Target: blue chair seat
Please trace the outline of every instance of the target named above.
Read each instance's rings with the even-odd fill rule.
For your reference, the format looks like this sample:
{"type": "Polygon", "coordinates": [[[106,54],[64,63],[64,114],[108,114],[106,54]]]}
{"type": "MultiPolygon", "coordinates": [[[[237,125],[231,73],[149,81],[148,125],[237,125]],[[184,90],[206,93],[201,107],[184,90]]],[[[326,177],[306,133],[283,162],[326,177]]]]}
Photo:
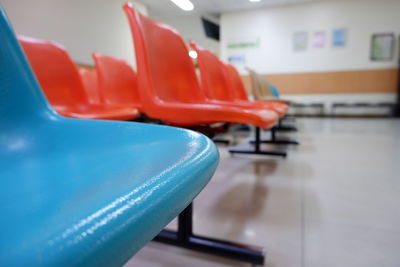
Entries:
{"type": "Polygon", "coordinates": [[[61,117],[51,110],[36,82],[6,18],[0,7],[0,109],[0,266],[120,266],[150,240],[189,204],[207,183],[215,170],[218,160],[217,150],[207,137],[191,131],[164,126],[127,122],[78,120],[61,117]]]}

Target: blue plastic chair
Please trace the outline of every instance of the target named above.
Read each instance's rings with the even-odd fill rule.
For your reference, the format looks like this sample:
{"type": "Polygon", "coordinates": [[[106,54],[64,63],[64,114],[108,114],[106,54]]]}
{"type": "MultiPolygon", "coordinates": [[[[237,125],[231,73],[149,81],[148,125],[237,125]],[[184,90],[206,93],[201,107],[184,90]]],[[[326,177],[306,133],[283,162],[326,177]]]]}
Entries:
{"type": "Polygon", "coordinates": [[[0,266],[119,266],[125,262],[188,205],[208,182],[216,167],[218,160],[217,150],[210,140],[202,135],[191,131],[169,127],[136,123],[72,119],[59,116],[50,107],[46,101],[17,41],[3,10],[0,5],[0,215],[0,266]]]}
{"type": "Polygon", "coordinates": [[[277,87],[277,86],[271,84],[270,86],[271,90],[271,92],[273,96],[274,97],[278,99],[279,99],[280,96],[279,91],[277,87]]]}

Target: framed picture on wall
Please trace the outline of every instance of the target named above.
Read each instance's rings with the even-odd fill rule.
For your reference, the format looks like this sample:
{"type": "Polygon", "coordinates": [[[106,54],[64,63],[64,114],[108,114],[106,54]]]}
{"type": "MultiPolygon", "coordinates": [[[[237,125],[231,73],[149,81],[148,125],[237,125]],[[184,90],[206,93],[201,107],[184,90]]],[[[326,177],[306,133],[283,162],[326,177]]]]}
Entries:
{"type": "Polygon", "coordinates": [[[308,40],[308,33],[306,32],[295,32],[293,35],[293,50],[296,51],[303,51],[307,50],[308,40]]]}
{"type": "Polygon", "coordinates": [[[373,34],[371,40],[371,60],[376,61],[389,61],[393,59],[394,55],[395,37],[394,33],[380,33],[376,34],[373,34]]]}
{"type": "Polygon", "coordinates": [[[318,31],[313,34],[312,40],[312,44],[313,48],[323,48],[325,47],[326,39],[326,35],[324,31],[318,31]]]}
{"type": "Polygon", "coordinates": [[[235,65],[236,64],[245,64],[246,62],[246,60],[245,55],[241,54],[239,55],[232,55],[228,57],[228,62],[235,65]]]}
{"type": "Polygon", "coordinates": [[[336,48],[345,47],[347,44],[347,40],[348,36],[347,29],[342,28],[340,29],[334,29],[332,32],[332,47],[336,48]]]}

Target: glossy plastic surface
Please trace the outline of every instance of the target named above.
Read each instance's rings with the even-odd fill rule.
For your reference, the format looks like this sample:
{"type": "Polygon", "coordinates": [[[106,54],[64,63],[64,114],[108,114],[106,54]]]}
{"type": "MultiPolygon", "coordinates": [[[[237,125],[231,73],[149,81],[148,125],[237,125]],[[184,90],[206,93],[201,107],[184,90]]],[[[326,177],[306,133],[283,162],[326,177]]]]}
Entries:
{"type": "Polygon", "coordinates": [[[201,84],[202,88],[205,93],[206,97],[210,100],[233,102],[234,101],[234,97],[233,93],[229,87],[227,77],[224,68],[223,64],[218,58],[215,54],[208,50],[201,47],[195,43],[191,41],[190,45],[197,53],[198,57],[197,58],[200,72],[201,84]]]}
{"type": "Polygon", "coordinates": [[[198,83],[193,64],[188,54],[188,50],[181,36],[170,26],[143,16],[133,9],[130,3],[123,5],[130,24],[135,45],[139,93],[143,106],[144,112],[151,117],[162,120],[174,125],[189,126],[219,122],[235,122],[252,124],[265,128],[273,126],[277,120],[277,115],[273,112],[264,110],[260,111],[221,106],[208,103],[198,83]]]}
{"type": "Polygon", "coordinates": [[[104,105],[102,104],[90,104],[87,95],[77,67],[63,47],[55,43],[37,39],[19,36],[20,42],[40,84],[46,95],[49,101],[57,112],[62,115],[75,118],[98,119],[129,120],[136,118],[138,115],[138,110],[133,108],[104,105]]]}
{"type": "Polygon", "coordinates": [[[95,69],[80,68],[79,71],[85,90],[89,100],[89,103],[94,104],[101,104],[102,102],[100,95],[98,84],[98,79],[97,70],[95,69]]]}
{"type": "Polygon", "coordinates": [[[232,85],[238,86],[234,83],[238,82],[237,78],[232,81],[231,72],[227,70],[227,66],[213,53],[201,47],[192,41],[189,45],[198,53],[198,62],[200,73],[202,87],[207,96],[209,102],[225,106],[232,106],[240,108],[273,111],[277,113],[280,117],[284,116],[288,108],[283,105],[285,104],[268,102],[261,102],[257,103],[235,98],[235,92],[237,89],[232,85]]]}
{"type": "Polygon", "coordinates": [[[218,151],[209,139],[195,132],[170,127],[128,122],[71,119],[59,116],[49,106],[0,7],[0,129],[0,215],[0,266],[120,266],[126,261],[190,203],[212,176],[218,160],[218,151]]]}
{"type": "Polygon", "coordinates": [[[228,83],[233,93],[234,100],[249,101],[248,95],[246,91],[245,87],[239,73],[238,72],[234,66],[230,64],[226,64],[225,67],[226,72],[228,77],[228,83]]]}
{"type": "Polygon", "coordinates": [[[103,100],[107,104],[114,104],[133,107],[140,110],[142,106],[138,92],[137,81],[137,75],[129,64],[124,60],[109,56],[103,55],[99,53],[94,53],[93,57],[98,75],[98,82],[99,90],[103,100]]]}

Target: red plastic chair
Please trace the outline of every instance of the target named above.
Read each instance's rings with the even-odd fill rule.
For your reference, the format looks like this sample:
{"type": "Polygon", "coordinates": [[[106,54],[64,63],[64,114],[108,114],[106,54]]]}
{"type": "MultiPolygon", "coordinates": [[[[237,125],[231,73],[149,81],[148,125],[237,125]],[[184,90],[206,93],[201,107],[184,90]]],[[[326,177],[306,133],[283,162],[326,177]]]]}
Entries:
{"type": "Polygon", "coordinates": [[[283,117],[287,111],[288,107],[283,103],[264,101],[256,102],[252,102],[247,99],[235,99],[236,83],[238,81],[231,81],[230,73],[227,72],[225,64],[213,53],[201,47],[192,41],[189,45],[198,53],[198,62],[200,73],[202,87],[209,101],[212,103],[228,106],[233,106],[241,108],[253,109],[262,109],[273,110],[278,113],[279,117],[283,117]]]}
{"type": "MultiPolygon", "coordinates": [[[[228,80],[229,84],[236,100],[237,101],[241,100],[246,101],[250,101],[247,94],[242,80],[239,73],[233,65],[229,64],[225,64],[226,74],[227,72],[228,80]]],[[[286,112],[283,113],[286,114],[289,107],[288,101],[283,101],[279,99],[272,100],[260,100],[252,101],[252,103],[260,103],[262,106],[264,102],[275,107],[279,107],[286,112]]],[[[297,128],[295,126],[287,125],[283,125],[281,121],[285,118],[280,118],[278,126],[274,127],[276,130],[283,131],[297,131],[297,128]]],[[[251,72],[255,72],[248,68],[247,68],[251,72]]]]}
{"type": "Polygon", "coordinates": [[[280,117],[284,116],[288,110],[288,105],[280,101],[251,101],[248,97],[247,93],[240,75],[234,66],[230,64],[226,63],[224,65],[228,81],[228,85],[233,93],[233,96],[236,102],[251,103],[257,105],[263,106],[265,105],[274,108],[280,115],[280,117]]]}
{"type": "Polygon", "coordinates": [[[252,124],[264,128],[269,128],[276,124],[277,116],[275,112],[268,110],[253,110],[209,104],[199,86],[192,61],[188,55],[188,50],[181,36],[170,26],[143,16],[134,10],[130,4],[125,4],[124,9],[127,15],[132,31],[136,54],[139,93],[144,112],[150,117],[164,121],[169,124],[183,126],[195,126],[220,122],[235,122],[252,124]]]}
{"type": "MultiPolygon", "coordinates": [[[[170,26],[143,16],[133,9],[132,4],[126,3],[124,8],[131,27],[136,55],[139,93],[144,112],[150,117],[164,121],[170,124],[184,126],[196,126],[218,122],[234,122],[251,124],[257,126],[258,140],[260,132],[260,127],[269,128],[277,123],[278,116],[274,111],[237,108],[208,103],[206,98],[198,83],[194,66],[188,54],[188,49],[181,36],[170,26]]],[[[238,259],[259,264],[264,260],[263,252],[243,245],[228,244],[228,242],[215,239],[210,239],[197,235],[193,235],[191,222],[180,221],[177,233],[169,233],[157,237],[157,241],[194,250],[227,257],[233,259],[238,259]]],[[[235,153],[260,154],[285,156],[285,153],[277,152],[261,151],[258,142],[255,149],[247,150],[231,149],[230,152],[235,153]]]]}
{"type": "Polygon", "coordinates": [[[239,74],[234,66],[230,64],[225,64],[228,77],[228,83],[232,90],[234,99],[239,100],[245,101],[249,101],[248,95],[247,93],[244,85],[239,74]]]}
{"type": "Polygon", "coordinates": [[[80,68],[79,71],[85,90],[89,100],[89,103],[94,104],[102,104],[102,102],[99,91],[98,84],[98,79],[97,70],[95,69],[80,68]]]}
{"type": "Polygon", "coordinates": [[[102,98],[106,104],[116,105],[120,105],[135,108],[141,111],[142,107],[137,86],[137,75],[129,64],[124,60],[100,54],[101,53],[94,53],[93,56],[97,72],[99,92],[102,98]]]}
{"type": "Polygon", "coordinates": [[[53,107],[59,114],[69,117],[85,119],[131,120],[137,117],[139,113],[137,109],[127,107],[115,106],[107,106],[103,104],[94,104],[90,103],[87,95],[77,67],[63,47],[55,43],[37,39],[19,36],[19,40],[22,46],[34,72],[46,96],[53,107]]]}
{"type": "MultiPolygon", "coordinates": [[[[279,107],[286,108],[284,115],[289,107],[282,102],[272,101],[251,101],[249,100],[244,86],[241,78],[239,74],[234,66],[230,64],[224,64],[225,71],[228,78],[229,85],[234,96],[235,102],[251,103],[262,106],[265,105],[269,105],[275,107],[277,110],[279,107]]],[[[271,128],[271,140],[261,140],[262,143],[269,143],[287,145],[299,145],[298,141],[292,140],[284,140],[276,138],[276,131],[297,131],[296,127],[288,125],[284,125],[281,123],[282,119],[280,119],[278,126],[271,128]]]]}

